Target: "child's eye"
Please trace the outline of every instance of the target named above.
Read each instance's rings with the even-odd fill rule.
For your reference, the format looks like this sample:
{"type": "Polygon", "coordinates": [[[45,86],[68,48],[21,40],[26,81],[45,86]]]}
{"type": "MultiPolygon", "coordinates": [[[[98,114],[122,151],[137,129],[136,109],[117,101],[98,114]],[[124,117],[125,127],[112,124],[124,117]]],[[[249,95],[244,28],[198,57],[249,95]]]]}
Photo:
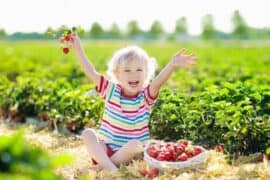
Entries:
{"type": "Polygon", "coordinates": [[[142,70],[143,69],[138,69],[136,70],[141,72],[142,70]]]}
{"type": "Polygon", "coordinates": [[[125,72],[129,72],[131,71],[127,69],[125,70],[123,71],[125,72]]]}

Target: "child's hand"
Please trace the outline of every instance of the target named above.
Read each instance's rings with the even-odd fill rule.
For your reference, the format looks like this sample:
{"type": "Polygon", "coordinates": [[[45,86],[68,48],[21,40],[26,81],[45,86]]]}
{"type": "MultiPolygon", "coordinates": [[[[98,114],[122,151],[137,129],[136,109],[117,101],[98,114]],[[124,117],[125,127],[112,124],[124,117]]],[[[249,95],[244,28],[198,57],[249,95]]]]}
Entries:
{"type": "Polygon", "coordinates": [[[184,48],[179,51],[179,52],[174,55],[172,61],[174,66],[177,67],[188,68],[195,64],[196,64],[196,59],[197,59],[195,55],[191,54],[187,55],[184,54],[185,49],[184,48]]]}
{"type": "Polygon", "coordinates": [[[70,35],[72,40],[71,43],[71,45],[74,47],[78,47],[76,46],[80,45],[80,39],[76,32],[72,32],[70,35]]]}

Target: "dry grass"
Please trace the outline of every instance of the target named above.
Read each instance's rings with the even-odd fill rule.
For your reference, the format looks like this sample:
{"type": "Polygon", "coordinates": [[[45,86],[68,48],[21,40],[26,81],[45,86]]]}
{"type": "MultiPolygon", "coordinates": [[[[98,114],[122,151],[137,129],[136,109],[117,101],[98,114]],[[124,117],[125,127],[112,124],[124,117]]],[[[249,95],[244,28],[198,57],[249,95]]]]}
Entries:
{"type": "MultiPolygon", "coordinates": [[[[41,147],[46,150],[51,154],[63,153],[67,153],[74,157],[74,161],[71,164],[57,169],[56,172],[62,175],[66,180],[81,179],[106,179],[110,180],[115,179],[143,179],[140,174],[139,171],[143,169],[149,169],[147,163],[142,160],[135,160],[129,165],[120,167],[119,171],[113,174],[106,171],[105,170],[97,172],[92,168],[90,158],[79,136],[59,134],[45,129],[37,131],[35,126],[31,125],[13,125],[1,122],[0,125],[0,135],[9,135],[16,131],[19,127],[23,126],[27,128],[25,132],[25,138],[30,142],[41,147]]],[[[264,162],[258,163],[251,163],[253,158],[247,157],[243,157],[232,165],[227,164],[225,158],[225,154],[211,151],[206,162],[202,167],[195,169],[187,169],[177,170],[169,169],[162,171],[156,179],[164,180],[171,179],[183,180],[196,179],[225,179],[223,180],[231,179],[235,180],[254,179],[259,179],[264,180],[270,179],[270,165],[268,161],[264,160],[264,162]]]]}

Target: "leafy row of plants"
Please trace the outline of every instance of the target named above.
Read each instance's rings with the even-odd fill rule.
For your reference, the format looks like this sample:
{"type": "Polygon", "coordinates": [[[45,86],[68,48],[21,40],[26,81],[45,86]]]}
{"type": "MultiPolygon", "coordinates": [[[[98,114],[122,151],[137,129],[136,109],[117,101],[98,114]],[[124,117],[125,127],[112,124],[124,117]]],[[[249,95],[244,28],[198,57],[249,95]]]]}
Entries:
{"type": "MultiPolygon", "coordinates": [[[[189,95],[167,89],[163,89],[160,93],[159,98],[152,111],[150,124],[152,136],[162,139],[177,139],[186,138],[196,142],[211,146],[221,143],[225,143],[225,150],[236,155],[258,152],[263,152],[270,144],[270,88],[267,86],[258,86],[248,83],[237,82],[235,83],[226,83],[210,86],[201,92],[196,93],[189,95]]],[[[26,117],[33,116],[37,116],[42,121],[47,121],[50,128],[65,127],[73,132],[77,132],[87,126],[98,126],[103,111],[103,103],[98,95],[86,93],[94,86],[88,85],[78,86],[77,82],[70,82],[65,79],[59,79],[56,81],[46,81],[35,78],[18,77],[16,83],[10,81],[6,78],[2,77],[0,83],[0,115],[12,121],[24,121],[26,117]]]]}
{"type": "Polygon", "coordinates": [[[69,156],[65,155],[51,156],[46,152],[37,146],[28,144],[23,137],[23,131],[19,131],[11,136],[0,136],[0,179],[36,179],[45,180],[49,179],[56,180],[63,178],[59,175],[55,174],[55,168],[68,163],[71,162],[71,158],[69,156]]]}
{"type": "Polygon", "coordinates": [[[52,129],[57,128],[66,128],[72,132],[76,132],[82,129],[88,122],[90,126],[95,126],[98,122],[103,109],[102,108],[102,101],[97,96],[91,95],[87,95],[87,93],[92,87],[89,85],[80,86],[80,88],[74,88],[79,85],[75,82],[70,82],[66,79],[63,78],[56,81],[47,81],[34,78],[19,76],[17,79],[16,83],[9,81],[6,77],[1,77],[0,88],[0,116],[14,122],[25,122],[26,117],[39,117],[40,120],[47,122],[48,127],[52,129]]]}
{"type": "Polygon", "coordinates": [[[225,150],[237,156],[241,154],[246,154],[265,151],[267,147],[270,147],[270,86],[260,87],[247,83],[237,82],[239,83],[225,83],[218,86],[211,86],[207,88],[203,92],[187,96],[181,93],[173,92],[172,90],[166,89],[161,93],[151,115],[151,134],[159,138],[172,139],[177,139],[186,138],[199,143],[214,147],[216,144],[225,143],[225,150]]]}

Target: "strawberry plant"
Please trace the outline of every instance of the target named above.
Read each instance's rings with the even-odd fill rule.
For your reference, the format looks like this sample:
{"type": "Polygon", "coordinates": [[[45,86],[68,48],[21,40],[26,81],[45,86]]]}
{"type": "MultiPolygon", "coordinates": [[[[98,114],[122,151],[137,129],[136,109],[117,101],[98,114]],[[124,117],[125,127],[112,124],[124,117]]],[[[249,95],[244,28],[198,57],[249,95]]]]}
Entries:
{"type": "Polygon", "coordinates": [[[23,138],[23,134],[21,131],[9,137],[5,136],[0,136],[0,178],[3,179],[44,179],[42,180],[49,179],[61,179],[61,177],[55,174],[54,170],[57,166],[67,164],[71,159],[67,156],[59,156],[55,157],[49,156],[47,152],[33,145],[29,145],[23,138]]]}

